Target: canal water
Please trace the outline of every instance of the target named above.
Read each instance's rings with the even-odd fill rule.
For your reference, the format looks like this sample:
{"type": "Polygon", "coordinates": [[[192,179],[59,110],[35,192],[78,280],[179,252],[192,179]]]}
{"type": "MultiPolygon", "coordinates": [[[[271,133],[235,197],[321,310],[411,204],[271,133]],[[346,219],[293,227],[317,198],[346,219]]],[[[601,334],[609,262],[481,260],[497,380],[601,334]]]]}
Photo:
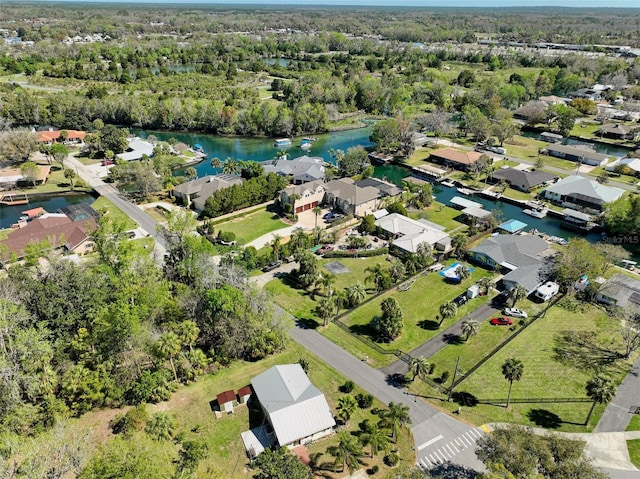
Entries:
{"type": "Polygon", "coordinates": [[[30,198],[28,204],[24,205],[16,205],[12,206],[0,205],[0,229],[4,229],[17,222],[23,211],[34,208],[41,207],[50,213],[55,213],[59,209],[70,204],[83,203],[91,203],[96,199],[88,194],[74,194],[56,197],[34,198],[30,198]]]}
{"type": "MultiPolygon", "coordinates": [[[[579,144],[587,144],[593,146],[595,151],[602,154],[605,154],[620,158],[625,157],[629,153],[629,149],[612,145],[608,145],[597,143],[590,143],[585,141],[581,141],[570,138],[563,138],[562,144],[570,145],[579,144]]],[[[525,137],[539,140],[540,138],[538,132],[524,130],[519,134],[525,137]]]]}

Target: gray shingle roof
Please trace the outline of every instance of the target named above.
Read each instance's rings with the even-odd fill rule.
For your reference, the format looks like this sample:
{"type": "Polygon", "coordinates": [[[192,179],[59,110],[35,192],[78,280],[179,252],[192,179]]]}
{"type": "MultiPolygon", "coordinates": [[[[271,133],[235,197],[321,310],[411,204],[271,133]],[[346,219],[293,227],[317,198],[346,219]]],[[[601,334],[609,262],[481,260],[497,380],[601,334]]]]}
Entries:
{"type": "Polygon", "coordinates": [[[524,171],[513,168],[505,168],[493,172],[492,177],[499,180],[504,179],[508,182],[523,186],[527,189],[540,185],[559,177],[557,176],[540,170],[532,171],[524,171]]]}

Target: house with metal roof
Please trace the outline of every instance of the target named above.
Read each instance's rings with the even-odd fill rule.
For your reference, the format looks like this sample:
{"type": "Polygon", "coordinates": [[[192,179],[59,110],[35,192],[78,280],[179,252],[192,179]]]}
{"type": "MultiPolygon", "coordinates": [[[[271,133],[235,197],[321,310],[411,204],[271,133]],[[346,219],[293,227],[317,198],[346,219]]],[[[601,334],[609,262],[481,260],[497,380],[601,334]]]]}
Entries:
{"type": "Polygon", "coordinates": [[[520,284],[529,294],[544,282],[544,258],[551,254],[548,243],[540,237],[533,235],[495,235],[483,241],[468,252],[470,259],[488,268],[499,270],[505,274],[501,280],[505,289],[510,290],[520,284]]]}
{"type": "Polygon", "coordinates": [[[386,235],[394,238],[392,247],[400,250],[406,253],[416,253],[420,244],[425,243],[429,245],[432,249],[444,252],[447,250],[450,244],[450,236],[444,231],[444,227],[423,219],[415,220],[398,213],[391,213],[375,221],[375,225],[379,227],[384,231],[386,235]]]}
{"type": "Polygon", "coordinates": [[[117,154],[116,157],[124,161],[132,161],[139,160],[145,157],[151,158],[153,156],[154,144],[146,140],[136,137],[127,139],[128,145],[125,152],[117,154]]]}
{"type": "Polygon", "coordinates": [[[596,301],[609,305],[619,307],[626,310],[632,314],[640,314],[640,281],[625,275],[620,274],[616,274],[604,283],[600,288],[596,296],[596,301]]]}
{"type": "Polygon", "coordinates": [[[560,205],[577,210],[586,209],[598,211],[602,211],[606,204],[617,200],[624,194],[624,190],[620,188],[602,185],[596,181],[580,176],[574,175],[569,176],[546,188],[542,193],[545,198],[560,205]]]}
{"type": "Polygon", "coordinates": [[[610,160],[610,155],[602,154],[597,152],[588,146],[584,145],[574,145],[552,144],[545,148],[545,150],[548,155],[582,163],[592,166],[601,166],[606,164],[610,160]]]}
{"type": "Polygon", "coordinates": [[[325,168],[323,165],[323,158],[319,157],[310,157],[305,155],[289,160],[285,158],[280,158],[263,162],[261,164],[266,173],[273,172],[282,176],[291,177],[291,182],[296,185],[314,181],[324,179],[325,175],[325,168]]]}
{"type": "Polygon", "coordinates": [[[492,173],[492,179],[495,181],[505,180],[512,188],[517,189],[521,191],[528,192],[537,187],[548,184],[558,179],[559,176],[539,170],[531,171],[521,170],[514,168],[503,168],[497,170],[492,173]]]}
{"type": "Polygon", "coordinates": [[[276,443],[280,446],[294,447],[301,444],[307,444],[333,433],[336,424],[333,414],[323,393],[311,383],[305,372],[299,364],[286,364],[274,366],[252,379],[251,385],[257,400],[264,414],[266,423],[263,428],[244,432],[242,436],[247,452],[251,457],[255,457],[265,448],[276,443]],[[267,445],[260,439],[267,439],[267,445]]]}
{"type": "Polygon", "coordinates": [[[606,171],[617,171],[618,168],[628,168],[631,174],[640,175],[640,158],[629,157],[625,157],[608,164],[605,168],[606,171]]]}

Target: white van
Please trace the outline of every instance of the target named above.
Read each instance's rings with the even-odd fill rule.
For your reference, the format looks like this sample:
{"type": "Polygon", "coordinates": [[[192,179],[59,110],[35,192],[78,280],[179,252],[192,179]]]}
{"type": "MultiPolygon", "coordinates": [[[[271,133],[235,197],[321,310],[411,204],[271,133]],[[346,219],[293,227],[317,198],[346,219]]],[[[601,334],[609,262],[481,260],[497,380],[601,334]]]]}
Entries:
{"type": "Polygon", "coordinates": [[[559,286],[557,283],[549,281],[539,287],[535,292],[535,296],[543,301],[547,301],[557,294],[559,291],[559,286]]]}

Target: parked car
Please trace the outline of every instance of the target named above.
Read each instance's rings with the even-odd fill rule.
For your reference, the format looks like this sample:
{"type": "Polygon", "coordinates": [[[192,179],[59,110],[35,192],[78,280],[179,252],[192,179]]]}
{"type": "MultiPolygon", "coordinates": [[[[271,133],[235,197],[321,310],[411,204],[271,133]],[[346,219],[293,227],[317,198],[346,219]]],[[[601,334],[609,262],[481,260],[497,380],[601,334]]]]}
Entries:
{"type": "Polygon", "coordinates": [[[281,261],[276,261],[269,264],[262,268],[262,272],[268,272],[272,271],[276,269],[281,265],[281,261]]]}
{"type": "Polygon", "coordinates": [[[510,316],[520,318],[527,318],[528,314],[524,311],[517,308],[505,308],[504,310],[504,314],[510,316]]]}
{"type": "Polygon", "coordinates": [[[509,300],[510,292],[506,290],[504,291],[492,298],[492,303],[495,305],[503,305],[507,302],[508,298],[509,300]]]}
{"type": "Polygon", "coordinates": [[[513,320],[511,318],[505,317],[495,317],[490,320],[491,325],[511,325],[513,324],[513,320]]]}
{"type": "Polygon", "coordinates": [[[335,213],[330,211],[323,215],[323,220],[325,220],[329,219],[333,217],[335,213]]]}
{"type": "Polygon", "coordinates": [[[459,307],[465,304],[468,300],[468,298],[465,292],[454,299],[453,302],[458,307],[459,307]]]}
{"type": "Polygon", "coordinates": [[[334,215],[324,221],[327,223],[332,223],[342,218],[344,218],[344,215],[339,213],[335,213],[334,215]]]}
{"type": "Polygon", "coordinates": [[[316,253],[316,254],[321,255],[329,251],[331,251],[335,248],[331,245],[327,244],[324,244],[316,253]]]}

